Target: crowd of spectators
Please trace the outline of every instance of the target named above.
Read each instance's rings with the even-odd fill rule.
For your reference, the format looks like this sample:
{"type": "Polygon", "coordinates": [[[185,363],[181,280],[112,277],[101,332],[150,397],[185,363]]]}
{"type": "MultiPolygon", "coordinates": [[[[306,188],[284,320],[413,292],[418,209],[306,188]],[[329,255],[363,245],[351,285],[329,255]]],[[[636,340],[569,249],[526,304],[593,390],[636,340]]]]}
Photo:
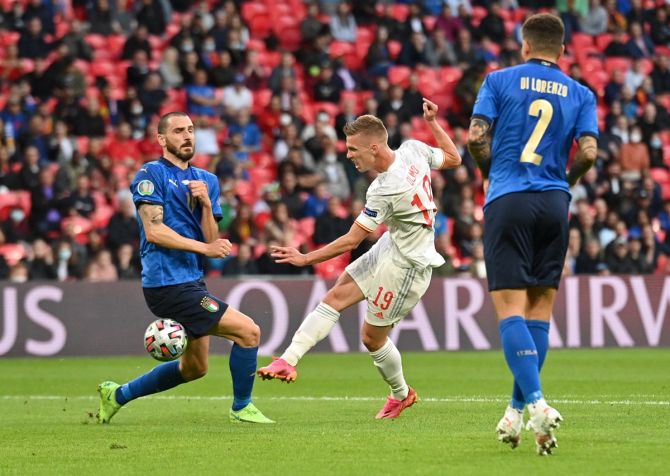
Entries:
{"type": "Polygon", "coordinates": [[[663,0],[588,0],[531,1],[517,0],[318,1],[286,0],[10,0],[0,4],[0,279],[109,281],[139,278],[138,227],[128,185],[139,166],[161,155],[155,137],[158,116],[170,110],[186,110],[195,122],[197,153],[192,162],[219,176],[223,214],[219,230],[237,246],[231,258],[206,261],[207,274],[232,276],[262,274],[284,275],[311,273],[333,278],[348,262],[368,250],[383,230],[371,236],[354,252],[306,270],[274,263],[267,250],[276,243],[308,250],[326,244],[347,231],[362,208],[374,172],[359,174],[345,158],[342,125],[364,112],[384,119],[392,148],[409,139],[433,140],[422,119],[421,97],[429,97],[440,105],[441,120],[465,159],[458,169],[433,174],[433,187],[437,205],[436,246],[448,261],[436,274],[484,277],[481,178],[466,148],[468,123],[477,91],[489,70],[520,64],[520,27],[525,17],[541,8],[558,13],[566,24],[566,53],[559,66],[597,95],[601,137],[597,164],[572,191],[570,244],[564,274],[667,273],[670,248],[670,2],[663,0]]]}

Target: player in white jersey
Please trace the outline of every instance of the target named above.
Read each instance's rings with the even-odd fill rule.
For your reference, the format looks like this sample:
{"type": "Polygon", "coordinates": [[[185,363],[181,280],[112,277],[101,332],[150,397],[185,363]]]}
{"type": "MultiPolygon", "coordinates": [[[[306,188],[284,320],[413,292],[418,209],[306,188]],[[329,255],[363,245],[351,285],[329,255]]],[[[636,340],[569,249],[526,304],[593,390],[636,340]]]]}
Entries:
{"type": "Polygon", "coordinates": [[[264,379],[277,379],[288,382],[295,381],[297,374],[295,367],[304,354],[326,336],[339,319],[341,311],[365,299],[368,306],[366,318],[362,330],[362,342],[369,351],[380,373],[391,389],[391,394],[376,418],[395,418],[417,400],[417,394],[405,381],[400,353],[388,336],[394,324],[403,318],[417,303],[428,287],[433,269],[445,263],[434,247],[434,218],[436,210],[431,187],[431,169],[450,168],[460,165],[461,158],[454,144],[436,120],[438,106],[424,98],[424,116],[438,144],[437,149],[415,140],[404,142],[396,152],[389,148],[387,131],[380,119],[366,114],[345,126],[347,157],[360,173],[375,169],[379,174],[367,191],[365,207],[348,232],[324,247],[306,254],[290,247],[275,247],[271,254],[278,262],[304,266],[322,262],[354,249],[383,222],[389,228],[369,251],[348,266],[313,312],[308,314],[282,356],[256,372],[264,379]]]}

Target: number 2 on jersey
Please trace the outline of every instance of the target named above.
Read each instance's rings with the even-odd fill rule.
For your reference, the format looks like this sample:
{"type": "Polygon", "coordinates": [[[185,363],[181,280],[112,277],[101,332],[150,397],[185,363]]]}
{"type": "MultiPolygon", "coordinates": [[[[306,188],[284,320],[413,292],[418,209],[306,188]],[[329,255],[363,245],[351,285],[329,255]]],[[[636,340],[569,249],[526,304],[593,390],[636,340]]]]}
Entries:
{"type": "Polygon", "coordinates": [[[551,103],[544,99],[538,99],[533,101],[530,105],[528,113],[534,117],[539,117],[538,121],[525,146],[521,154],[520,161],[534,164],[539,166],[543,157],[535,152],[548,127],[553,115],[553,107],[551,103]]]}
{"type": "MultiPolygon", "coordinates": [[[[428,210],[422,201],[418,194],[414,194],[411,204],[419,208],[424,218],[427,227],[433,227],[433,220],[428,210]]],[[[430,179],[427,174],[423,179],[423,188],[428,198],[428,200],[430,203],[433,199],[430,179]]]]}

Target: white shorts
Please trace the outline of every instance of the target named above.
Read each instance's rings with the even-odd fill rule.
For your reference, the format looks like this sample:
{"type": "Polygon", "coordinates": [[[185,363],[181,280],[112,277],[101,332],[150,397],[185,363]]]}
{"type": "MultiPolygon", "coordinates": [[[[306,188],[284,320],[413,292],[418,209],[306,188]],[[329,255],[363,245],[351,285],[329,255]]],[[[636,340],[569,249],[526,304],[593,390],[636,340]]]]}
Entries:
{"type": "Polygon", "coordinates": [[[432,267],[422,269],[398,266],[392,258],[393,251],[390,236],[386,232],[371,249],[352,263],[347,266],[345,270],[353,279],[366,297],[368,307],[365,321],[372,326],[387,326],[392,325],[404,318],[419,301],[428,288],[432,274],[432,267]]]}

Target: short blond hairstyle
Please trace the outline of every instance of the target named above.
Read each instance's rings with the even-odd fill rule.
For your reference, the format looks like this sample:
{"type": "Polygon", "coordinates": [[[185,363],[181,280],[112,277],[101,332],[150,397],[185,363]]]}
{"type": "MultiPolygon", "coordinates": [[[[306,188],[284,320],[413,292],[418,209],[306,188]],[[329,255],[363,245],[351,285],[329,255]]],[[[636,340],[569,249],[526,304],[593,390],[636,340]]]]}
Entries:
{"type": "Polygon", "coordinates": [[[388,139],[388,133],[382,121],[378,118],[372,115],[367,114],[359,117],[355,120],[346,124],[343,129],[344,134],[347,136],[351,136],[361,134],[380,137],[387,141],[388,139]]]}

